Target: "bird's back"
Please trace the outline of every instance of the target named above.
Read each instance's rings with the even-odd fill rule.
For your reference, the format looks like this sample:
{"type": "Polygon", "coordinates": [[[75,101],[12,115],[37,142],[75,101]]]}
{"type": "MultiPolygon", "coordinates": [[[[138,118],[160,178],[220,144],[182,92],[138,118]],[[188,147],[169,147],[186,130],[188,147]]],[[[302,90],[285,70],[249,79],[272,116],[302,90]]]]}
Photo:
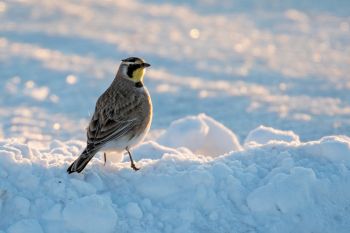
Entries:
{"type": "Polygon", "coordinates": [[[131,82],[122,78],[118,79],[116,78],[109,88],[101,95],[96,104],[95,111],[88,128],[87,133],[88,144],[92,143],[95,144],[104,144],[105,140],[102,139],[109,139],[107,135],[113,135],[113,132],[123,135],[127,134],[131,138],[140,134],[145,130],[148,131],[152,118],[152,103],[148,92],[145,87],[138,88],[131,82]]]}

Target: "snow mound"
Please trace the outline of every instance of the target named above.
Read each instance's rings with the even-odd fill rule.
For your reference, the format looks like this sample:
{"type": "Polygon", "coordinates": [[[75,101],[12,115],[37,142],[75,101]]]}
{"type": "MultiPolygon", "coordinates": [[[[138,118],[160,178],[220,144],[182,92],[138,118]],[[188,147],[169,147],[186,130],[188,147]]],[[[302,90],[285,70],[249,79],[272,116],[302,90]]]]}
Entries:
{"type": "Polygon", "coordinates": [[[189,116],[173,122],[167,130],[157,141],[161,144],[170,147],[185,147],[189,149],[194,153],[214,157],[233,151],[240,150],[241,147],[235,134],[223,125],[205,114],[200,114],[197,116],[189,116]]]}
{"type": "Polygon", "coordinates": [[[348,160],[350,155],[349,155],[348,151],[350,150],[350,138],[345,136],[327,136],[318,141],[312,142],[307,143],[306,146],[305,151],[313,155],[323,157],[329,160],[334,161],[346,161],[348,160]]]}
{"type": "MultiPolygon", "coordinates": [[[[134,150],[137,165],[142,169],[136,172],[129,167],[129,162],[111,164],[104,166],[100,158],[94,158],[83,173],[67,175],[66,169],[84,147],[84,143],[79,141],[53,141],[48,148],[39,150],[17,142],[13,139],[0,140],[0,229],[8,233],[35,232],[55,233],[60,232],[81,233],[100,232],[104,233],[121,232],[169,233],[176,232],[234,232],[290,232],[291,228],[295,232],[349,232],[350,213],[348,209],[350,205],[350,139],[345,136],[331,136],[315,141],[305,143],[280,136],[268,137],[281,140],[258,140],[259,145],[231,152],[225,155],[215,157],[201,156],[192,152],[198,150],[208,152],[218,152],[224,135],[230,138],[225,142],[234,142],[231,133],[204,114],[197,117],[188,117],[174,123],[165,133],[162,140],[145,142],[134,150]],[[202,140],[217,130],[220,134],[211,138],[212,148],[204,144],[196,143],[196,148],[178,148],[182,144],[174,140],[175,147],[162,145],[162,141],[169,141],[172,135],[178,139],[181,131],[187,138],[187,145],[191,141],[202,140]],[[202,129],[207,123],[210,133],[204,134],[202,129]],[[280,143],[282,139],[289,142],[294,143],[280,143]]],[[[222,151],[240,149],[237,144],[223,143],[222,151]]],[[[267,131],[280,135],[283,131],[268,129],[267,131]]]]}
{"type": "Polygon", "coordinates": [[[285,131],[279,130],[264,126],[261,125],[255,129],[250,132],[245,140],[244,145],[247,146],[263,144],[267,144],[271,142],[279,142],[294,143],[298,143],[300,142],[299,137],[298,135],[291,131],[285,131]]]}

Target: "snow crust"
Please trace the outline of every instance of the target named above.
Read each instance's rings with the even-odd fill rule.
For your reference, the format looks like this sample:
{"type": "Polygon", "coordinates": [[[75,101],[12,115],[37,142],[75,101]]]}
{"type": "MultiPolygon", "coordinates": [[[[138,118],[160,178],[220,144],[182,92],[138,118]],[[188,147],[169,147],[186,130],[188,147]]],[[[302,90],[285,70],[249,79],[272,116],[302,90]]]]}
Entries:
{"type": "Polygon", "coordinates": [[[350,221],[350,139],[345,136],[328,136],[316,141],[300,142],[297,135],[290,131],[284,131],[262,126],[250,132],[245,142],[257,142],[242,148],[234,134],[221,124],[203,114],[183,118],[176,121],[155,141],[148,141],[133,150],[137,164],[142,168],[137,173],[130,169],[128,161],[121,163],[113,163],[103,166],[102,157],[96,156],[83,173],[69,175],[65,172],[67,167],[85,146],[83,141],[53,141],[47,149],[39,149],[17,142],[15,138],[0,140],[0,230],[10,233],[55,233],[59,232],[82,233],[100,232],[104,233],[123,232],[265,232],[348,232],[350,221]]]}

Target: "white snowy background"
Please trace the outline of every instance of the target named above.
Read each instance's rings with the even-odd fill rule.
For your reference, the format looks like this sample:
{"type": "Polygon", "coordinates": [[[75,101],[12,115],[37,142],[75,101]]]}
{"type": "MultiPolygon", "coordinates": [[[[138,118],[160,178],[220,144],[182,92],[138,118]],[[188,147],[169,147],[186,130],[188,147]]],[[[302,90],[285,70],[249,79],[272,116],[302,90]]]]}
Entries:
{"type": "Polygon", "coordinates": [[[151,233],[202,232],[238,233],[243,232],[350,232],[350,96],[350,2],[346,0],[327,1],[225,0],[164,1],[105,0],[101,1],[85,0],[44,1],[40,0],[0,0],[0,233],[78,233],[147,232],[151,233]],[[133,151],[136,162],[142,169],[136,173],[130,169],[127,159],[120,163],[110,163],[104,166],[100,155],[96,156],[82,174],[67,175],[65,169],[79,154],[85,145],[85,130],[96,100],[112,81],[120,60],[129,56],[141,56],[152,64],[145,78],[145,83],[151,93],[154,106],[154,117],[151,131],[146,141],[133,151]]]}

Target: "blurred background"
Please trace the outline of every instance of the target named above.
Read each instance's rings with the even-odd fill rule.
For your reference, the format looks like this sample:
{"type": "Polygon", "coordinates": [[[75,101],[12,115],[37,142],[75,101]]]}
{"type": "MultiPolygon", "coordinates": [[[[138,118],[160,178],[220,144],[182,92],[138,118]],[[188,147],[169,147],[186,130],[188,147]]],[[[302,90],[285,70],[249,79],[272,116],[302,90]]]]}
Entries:
{"type": "Polygon", "coordinates": [[[53,140],[85,139],[85,130],[97,99],[112,81],[121,59],[131,56],[141,57],[152,64],[145,78],[145,83],[151,93],[154,106],[153,132],[165,128],[175,119],[204,112],[213,117],[234,131],[242,142],[249,131],[261,124],[285,130],[293,130],[304,140],[310,140],[333,134],[350,134],[350,1],[344,0],[329,1],[255,0],[222,0],[166,1],[106,0],[102,1],[78,0],[47,1],[41,0],[0,0],[0,138],[16,137],[25,142],[43,146],[53,140]]]}

